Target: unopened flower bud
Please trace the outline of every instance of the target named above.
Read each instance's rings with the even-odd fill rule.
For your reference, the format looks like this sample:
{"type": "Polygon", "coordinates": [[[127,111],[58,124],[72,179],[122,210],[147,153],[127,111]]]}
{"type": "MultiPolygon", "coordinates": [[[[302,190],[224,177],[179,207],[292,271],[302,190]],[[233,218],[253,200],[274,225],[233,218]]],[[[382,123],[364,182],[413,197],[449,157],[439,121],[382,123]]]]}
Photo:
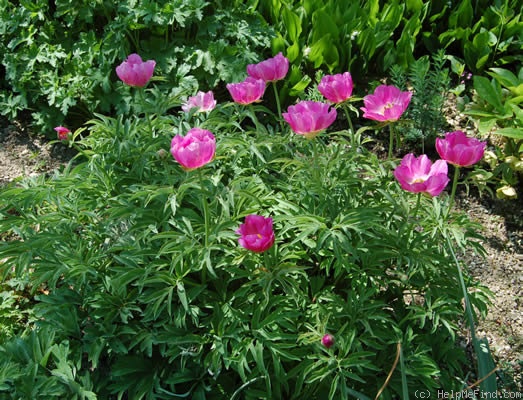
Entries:
{"type": "Polygon", "coordinates": [[[325,334],[322,338],[321,343],[327,348],[329,348],[333,346],[335,342],[335,339],[333,335],[329,334],[325,334]]]}
{"type": "Polygon", "coordinates": [[[68,128],[62,126],[58,126],[53,129],[57,132],[58,139],[61,140],[66,140],[68,139],[71,132],[68,128]]]}
{"type": "Polygon", "coordinates": [[[159,159],[165,159],[168,155],[169,153],[164,149],[159,149],[156,154],[159,159]]]}

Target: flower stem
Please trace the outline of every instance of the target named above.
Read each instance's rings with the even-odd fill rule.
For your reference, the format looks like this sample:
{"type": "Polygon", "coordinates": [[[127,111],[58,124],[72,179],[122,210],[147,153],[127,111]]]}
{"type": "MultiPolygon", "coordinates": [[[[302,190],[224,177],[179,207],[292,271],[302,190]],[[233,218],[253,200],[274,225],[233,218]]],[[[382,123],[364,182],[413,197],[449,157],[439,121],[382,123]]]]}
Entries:
{"type": "Polygon", "coordinates": [[[389,132],[390,134],[389,141],[388,158],[390,159],[392,158],[393,148],[394,136],[394,132],[392,124],[390,124],[389,127],[389,132]]]}
{"type": "Polygon", "coordinates": [[[278,115],[278,119],[280,123],[280,126],[283,133],[283,129],[284,130],[282,118],[281,106],[278,91],[277,86],[275,81],[273,81],[272,84],[274,92],[276,103],[278,115]]]}
{"type": "Polygon", "coordinates": [[[259,128],[260,124],[258,119],[256,115],[255,109],[253,104],[249,104],[250,108],[249,113],[248,113],[251,118],[251,119],[255,126],[255,130],[256,132],[259,128]]]}
{"type": "Polygon", "coordinates": [[[344,105],[343,108],[344,112],[348,122],[349,128],[351,135],[351,144],[352,146],[356,146],[356,137],[354,129],[350,116],[348,109],[348,107],[344,105]]]}
{"type": "Polygon", "coordinates": [[[207,198],[207,191],[205,190],[203,176],[200,168],[197,168],[200,186],[202,192],[201,201],[204,214],[204,231],[205,235],[204,240],[204,244],[206,248],[208,247],[209,225],[209,208],[207,198]]]}
{"type": "Polygon", "coordinates": [[[319,179],[318,178],[319,169],[318,165],[317,148],[316,138],[313,138],[312,140],[311,138],[313,150],[313,174],[314,182],[318,184],[319,179]]]}
{"type": "Polygon", "coordinates": [[[460,168],[459,166],[455,166],[454,174],[451,192],[450,199],[448,205],[447,213],[446,213],[445,217],[448,217],[449,214],[453,205],[454,200],[460,172],[460,168]]]}
{"type": "Polygon", "coordinates": [[[265,251],[263,254],[264,262],[264,268],[268,270],[270,270],[272,266],[268,252],[269,251],[265,251]]]}
{"type": "Polygon", "coordinates": [[[412,217],[413,221],[416,218],[418,210],[420,205],[421,199],[421,192],[417,194],[417,199],[416,204],[412,217]]]}
{"type": "Polygon", "coordinates": [[[401,147],[401,137],[399,131],[394,128],[395,135],[396,139],[396,150],[399,150],[401,147]]]}
{"type": "MultiPolygon", "coordinates": [[[[208,197],[206,189],[205,191],[203,176],[200,168],[198,168],[198,174],[200,185],[201,191],[201,195],[200,197],[203,210],[204,218],[204,247],[205,251],[208,247],[209,229],[209,212],[208,197]]],[[[207,272],[207,268],[205,265],[202,272],[202,282],[205,283],[207,278],[206,279],[207,272]]]]}
{"type": "Polygon", "coordinates": [[[144,109],[144,113],[146,117],[147,123],[152,137],[155,137],[154,131],[152,126],[151,119],[149,114],[146,110],[146,106],[145,95],[144,96],[145,88],[141,86],[138,90],[141,102],[144,109]]]}

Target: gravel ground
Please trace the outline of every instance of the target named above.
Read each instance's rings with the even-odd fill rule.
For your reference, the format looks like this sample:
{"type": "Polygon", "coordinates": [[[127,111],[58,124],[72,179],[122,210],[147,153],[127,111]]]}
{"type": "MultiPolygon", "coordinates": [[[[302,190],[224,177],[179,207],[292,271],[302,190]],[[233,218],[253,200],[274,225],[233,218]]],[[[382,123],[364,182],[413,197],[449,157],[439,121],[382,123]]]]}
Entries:
{"type": "MultiPolygon", "coordinates": [[[[523,290],[523,209],[521,199],[510,201],[504,201],[471,195],[467,197],[463,194],[456,199],[457,208],[469,214],[470,218],[482,224],[483,245],[487,252],[487,258],[470,255],[461,256],[472,275],[491,290],[495,295],[488,317],[477,326],[478,337],[487,337],[497,365],[512,381],[510,389],[522,391],[523,385],[523,316],[521,311],[523,290]]],[[[21,124],[8,124],[0,122],[0,187],[20,176],[30,176],[51,171],[66,163],[75,153],[64,143],[51,144],[39,137],[31,135],[21,124]]]]}
{"type": "Polygon", "coordinates": [[[481,224],[482,228],[481,234],[484,238],[482,244],[487,253],[486,258],[469,254],[461,256],[471,275],[493,292],[494,296],[486,319],[477,324],[477,337],[487,337],[497,366],[509,377],[513,380],[512,386],[513,390],[523,391],[523,316],[522,312],[523,290],[523,209],[519,200],[507,201],[463,195],[457,199],[456,205],[458,209],[468,214],[470,219],[481,224]]]}

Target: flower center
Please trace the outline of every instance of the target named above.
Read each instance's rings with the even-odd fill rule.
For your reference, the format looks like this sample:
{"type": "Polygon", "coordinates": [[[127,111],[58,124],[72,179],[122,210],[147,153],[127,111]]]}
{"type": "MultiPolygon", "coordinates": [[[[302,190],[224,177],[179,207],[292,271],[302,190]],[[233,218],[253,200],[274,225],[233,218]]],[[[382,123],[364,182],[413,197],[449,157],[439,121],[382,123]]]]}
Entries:
{"type": "Polygon", "coordinates": [[[390,102],[386,103],[384,106],[384,110],[390,109],[394,107],[394,104],[390,102]]]}
{"type": "Polygon", "coordinates": [[[422,183],[426,181],[427,179],[427,177],[423,176],[419,177],[418,177],[413,180],[412,183],[422,183]]]}

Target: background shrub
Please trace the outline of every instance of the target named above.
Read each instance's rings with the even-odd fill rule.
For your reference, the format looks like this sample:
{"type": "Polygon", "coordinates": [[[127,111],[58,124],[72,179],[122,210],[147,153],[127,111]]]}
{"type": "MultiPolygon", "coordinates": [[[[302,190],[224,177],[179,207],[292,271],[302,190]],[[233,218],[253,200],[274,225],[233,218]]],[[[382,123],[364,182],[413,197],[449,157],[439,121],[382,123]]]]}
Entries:
{"type": "Polygon", "coordinates": [[[271,42],[273,55],[281,50],[291,61],[291,73],[280,95],[284,104],[303,92],[318,69],[329,72],[351,71],[357,81],[381,77],[395,64],[407,71],[416,59],[441,49],[463,62],[467,70],[478,73],[492,66],[514,66],[521,62],[520,48],[522,41],[521,5],[516,0],[495,2],[463,0],[451,4],[419,1],[399,2],[359,1],[346,8],[335,1],[284,2],[280,1],[227,0],[210,3],[202,0],[152,1],[127,1],[115,3],[35,0],[19,2],[1,0],[0,49],[1,58],[0,103],[2,114],[13,120],[24,110],[29,110],[34,124],[45,133],[65,121],[78,127],[95,112],[119,112],[129,107],[129,94],[114,82],[114,68],[133,51],[157,61],[166,88],[182,87],[191,95],[198,85],[202,88],[214,88],[219,83],[243,80],[245,63],[259,61],[271,42]]]}
{"type": "Polygon", "coordinates": [[[98,2],[82,1],[53,1],[41,0],[17,2],[1,0],[0,49],[3,77],[0,81],[0,107],[2,114],[13,120],[21,111],[30,110],[34,124],[44,132],[52,131],[52,127],[62,124],[65,118],[69,124],[79,126],[95,112],[121,112],[129,107],[129,92],[115,81],[115,69],[131,52],[139,52],[144,58],[156,60],[165,80],[159,85],[166,88],[181,87],[191,95],[198,86],[212,88],[220,81],[241,80],[246,62],[255,62],[260,51],[269,46],[272,31],[255,12],[239,2],[207,2],[203,0],[98,2]]]}

